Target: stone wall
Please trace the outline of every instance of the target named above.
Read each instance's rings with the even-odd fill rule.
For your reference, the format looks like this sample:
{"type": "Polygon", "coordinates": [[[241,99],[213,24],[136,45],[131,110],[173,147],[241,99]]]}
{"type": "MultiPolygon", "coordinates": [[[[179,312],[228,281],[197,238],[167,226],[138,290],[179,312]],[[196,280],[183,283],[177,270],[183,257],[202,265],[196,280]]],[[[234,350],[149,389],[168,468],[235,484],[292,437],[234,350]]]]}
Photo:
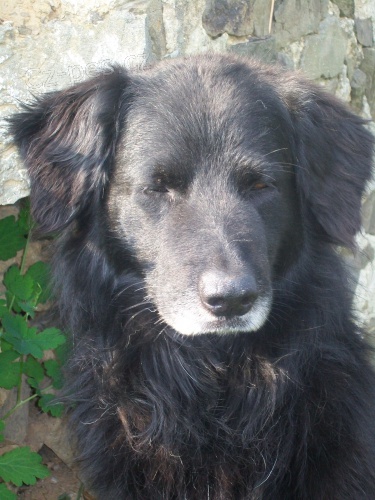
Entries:
{"type": "MultiPolygon", "coordinates": [[[[272,63],[276,61],[290,68],[298,69],[352,105],[357,112],[368,118],[375,115],[375,0],[276,0],[274,6],[272,0],[160,0],[138,1],[114,0],[88,0],[84,2],[73,0],[2,0],[0,8],[0,115],[4,117],[17,110],[17,102],[28,100],[32,95],[64,87],[86,78],[105,67],[110,62],[118,62],[127,66],[147,64],[155,60],[206,51],[222,52],[227,51],[248,56],[255,56],[272,63]]],[[[375,278],[373,269],[375,249],[375,182],[369,189],[364,205],[364,230],[358,239],[361,250],[355,258],[348,256],[355,279],[359,278],[357,289],[357,308],[361,317],[371,330],[375,330],[375,278]]],[[[2,159],[0,165],[0,204],[10,204],[28,194],[28,178],[3,127],[0,132],[2,159]]]]}

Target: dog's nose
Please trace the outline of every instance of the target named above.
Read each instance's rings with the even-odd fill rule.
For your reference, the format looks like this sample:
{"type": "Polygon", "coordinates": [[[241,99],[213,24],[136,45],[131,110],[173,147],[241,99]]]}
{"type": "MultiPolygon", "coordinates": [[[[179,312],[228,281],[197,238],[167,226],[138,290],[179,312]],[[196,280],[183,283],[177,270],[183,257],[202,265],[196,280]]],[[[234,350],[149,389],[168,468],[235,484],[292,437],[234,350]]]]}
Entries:
{"type": "Polygon", "coordinates": [[[234,276],[218,270],[216,271],[207,271],[201,277],[199,284],[199,291],[201,302],[208,311],[217,316],[223,316],[228,317],[241,316],[247,313],[251,308],[258,295],[257,285],[254,277],[248,273],[234,276]]]}

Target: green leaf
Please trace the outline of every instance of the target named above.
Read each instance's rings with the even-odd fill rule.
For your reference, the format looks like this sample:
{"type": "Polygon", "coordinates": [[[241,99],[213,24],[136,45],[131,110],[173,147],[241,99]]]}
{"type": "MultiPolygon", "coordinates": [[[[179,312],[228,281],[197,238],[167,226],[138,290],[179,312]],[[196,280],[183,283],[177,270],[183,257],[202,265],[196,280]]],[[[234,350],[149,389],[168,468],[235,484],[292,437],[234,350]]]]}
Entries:
{"type": "Polygon", "coordinates": [[[26,301],[30,300],[35,292],[36,285],[33,279],[29,274],[21,275],[18,266],[12,265],[5,274],[3,280],[4,284],[8,291],[16,296],[16,298],[22,301],[26,301]]]}
{"type": "Polygon", "coordinates": [[[61,368],[59,362],[53,359],[51,359],[44,362],[44,366],[46,370],[47,376],[51,378],[52,380],[52,384],[54,388],[59,389],[62,387],[63,383],[63,378],[61,368]]]}
{"type": "Polygon", "coordinates": [[[14,294],[13,294],[7,290],[6,291],[6,298],[8,310],[10,311],[12,307],[12,309],[13,311],[19,313],[21,312],[21,310],[18,305],[16,300],[14,294]]]}
{"type": "Polygon", "coordinates": [[[31,377],[28,377],[27,380],[27,382],[32,389],[34,389],[34,392],[40,395],[40,389],[39,382],[35,379],[31,377]]]}
{"type": "Polygon", "coordinates": [[[21,486],[23,484],[32,485],[36,483],[37,478],[41,479],[47,477],[50,473],[47,467],[41,464],[41,456],[36,453],[31,451],[29,447],[21,447],[10,451],[0,456],[0,477],[6,482],[11,482],[17,486],[21,486]]]}
{"type": "Polygon", "coordinates": [[[38,402],[39,407],[46,413],[49,412],[52,416],[57,417],[61,417],[63,413],[64,409],[64,405],[56,400],[56,396],[52,394],[43,394],[40,398],[38,402]]]}
{"type": "Polygon", "coordinates": [[[23,232],[20,231],[20,228],[14,216],[11,215],[0,220],[0,260],[7,260],[16,256],[17,252],[25,247],[26,241],[23,232]]]}
{"type": "Polygon", "coordinates": [[[12,492],[7,488],[5,484],[1,483],[0,486],[0,499],[3,500],[16,500],[17,498],[16,494],[12,492]]]}
{"type": "MultiPolygon", "coordinates": [[[[34,318],[35,314],[35,310],[37,302],[37,299],[29,301],[18,301],[17,304],[21,310],[25,312],[30,318],[34,318]]],[[[12,308],[15,310],[15,307],[12,308]]]]}
{"type": "Polygon", "coordinates": [[[39,362],[34,358],[30,356],[28,356],[24,364],[24,373],[29,377],[33,379],[38,383],[40,383],[44,378],[44,372],[43,368],[39,362]]]}
{"type": "Polygon", "coordinates": [[[0,319],[3,318],[4,314],[6,314],[8,311],[8,309],[6,305],[6,301],[1,300],[0,303],[0,319]]]}
{"type": "Polygon", "coordinates": [[[4,335],[4,339],[12,345],[16,351],[23,355],[31,354],[36,358],[41,358],[43,355],[43,348],[41,348],[36,328],[29,328],[24,319],[20,316],[15,316],[7,312],[3,319],[3,326],[5,330],[4,335]]]}
{"type": "Polygon", "coordinates": [[[26,273],[26,275],[30,276],[33,280],[36,283],[40,286],[41,292],[38,299],[38,303],[45,303],[50,297],[50,267],[45,263],[40,261],[30,266],[26,273]]]}
{"type": "Polygon", "coordinates": [[[19,213],[18,220],[19,231],[24,234],[30,233],[29,232],[33,224],[31,219],[30,212],[30,200],[28,199],[24,199],[22,203],[22,207],[19,213]]]}
{"type": "Polygon", "coordinates": [[[45,350],[50,349],[54,349],[59,346],[66,342],[66,338],[63,333],[59,329],[55,328],[47,328],[41,332],[37,335],[38,343],[41,349],[45,350]]]}
{"type": "Polygon", "coordinates": [[[1,339],[1,346],[2,352],[12,351],[13,352],[14,350],[12,345],[4,340],[3,336],[1,339]]]}
{"type": "Polygon", "coordinates": [[[36,358],[42,358],[44,350],[53,349],[65,343],[66,339],[60,330],[56,328],[48,328],[39,333],[38,333],[36,328],[28,326],[25,321],[21,316],[17,316],[7,313],[3,319],[3,326],[5,330],[4,334],[4,338],[7,342],[11,343],[15,350],[22,354],[30,354],[36,358]]]}
{"type": "Polygon", "coordinates": [[[17,385],[19,381],[21,375],[20,370],[20,362],[14,362],[20,355],[12,350],[0,353],[0,386],[8,390],[17,385]]]}

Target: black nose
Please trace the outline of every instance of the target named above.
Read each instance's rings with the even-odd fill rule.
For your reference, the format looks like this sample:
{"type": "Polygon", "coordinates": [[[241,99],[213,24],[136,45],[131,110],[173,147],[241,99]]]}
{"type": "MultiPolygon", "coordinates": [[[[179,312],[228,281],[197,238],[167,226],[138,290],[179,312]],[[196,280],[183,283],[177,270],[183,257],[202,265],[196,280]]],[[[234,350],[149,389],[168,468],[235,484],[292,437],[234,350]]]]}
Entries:
{"type": "Polygon", "coordinates": [[[231,275],[219,270],[205,272],[201,277],[199,284],[199,292],[202,304],[208,311],[217,316],[223,316],[228,317],[241,316],[247,313],[251,308],[258,295],[257,285],[255,279],[252,274],[246,273],[235,275],[231,275]]]}

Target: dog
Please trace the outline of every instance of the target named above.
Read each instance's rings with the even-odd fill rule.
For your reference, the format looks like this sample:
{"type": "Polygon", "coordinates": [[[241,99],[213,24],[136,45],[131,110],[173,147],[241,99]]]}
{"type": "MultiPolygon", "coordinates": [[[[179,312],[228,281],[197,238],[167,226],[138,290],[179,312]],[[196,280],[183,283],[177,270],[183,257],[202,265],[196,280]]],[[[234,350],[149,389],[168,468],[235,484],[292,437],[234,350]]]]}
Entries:
{"type": "Polygon", "coordinates": [[[352,290],[336,246],[355,247],[354,238],[360,227],[361,198],[372,169],[373,139],[364,121],[323,89],[284,69],[226,55],[204,55],[166,61],[134,72],[118,66],[70,88],[41,96],[11,119],[11,132],[30,173],[32,211],[42,233],[58,235],[53,268],[61,318],[72,335],[72,352],[66,388],[73,402],[70,417],[80,465],[85,482],[100,499],[219,500],[345,500],[375,498],[375,377],[370,361],[372,352],[352,312],[352,290]]]}

